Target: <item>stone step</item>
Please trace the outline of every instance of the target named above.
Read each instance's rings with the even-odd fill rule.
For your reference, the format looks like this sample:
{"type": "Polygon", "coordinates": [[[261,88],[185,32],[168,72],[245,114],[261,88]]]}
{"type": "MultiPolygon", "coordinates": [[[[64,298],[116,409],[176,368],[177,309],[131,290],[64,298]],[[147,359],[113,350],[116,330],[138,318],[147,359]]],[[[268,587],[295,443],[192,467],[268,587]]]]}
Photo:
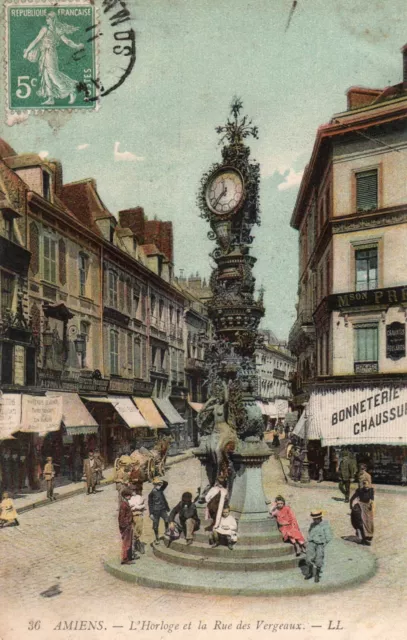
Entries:
{"type": "Polygon", "coordinates": [[[208,547],[203,556],[188,555],[177,550],[160,545],[161,546],[153,546],[153,552],[156,557],[165,562],[188,567],[209,569],[215,571],[256,571],[283,570],[298,567],[300,559],[292,556],[285,556],[265,558],[242,558],[234,555],[236,551],[229,551],[229,557],[224,556],[220,557],[211,553],[212,549],[208,547]]]}
{"type": "MultiPolygon", "coordinates": [[[[276,544],[268,545],[262,545],[254,546],[241,544],[240,540],[235,546],[232,553],[237,557],[242,558],[270,558],[278,556],[291,556],[294,552],[293,547],[289,544],[281,542],[276,544]]],[[[184,539],[172,541],[169,548],[188,555],[200,556],[205,555],[209,548],[211,556],[222,557],[230,557],[230,551],[227,547],[220,545],[214,548],[209,547],[208,541],[204,542],[194,540],[193,545],[187,545],[184,539]]]]}
{"type": "MultiPolygon", "coordinates": [[[[252,532],[242,532],[238,531],[238,539],[240,543],[249,546],[259,546],[278,544],[282,542],[282,537],[279,531],[261,532],[255,530],[252,532]]],[[[195,540],[202,542],[207,542],[211,532],[204,531],[201,526],[200,530],[195,533],[195,540]]]]}

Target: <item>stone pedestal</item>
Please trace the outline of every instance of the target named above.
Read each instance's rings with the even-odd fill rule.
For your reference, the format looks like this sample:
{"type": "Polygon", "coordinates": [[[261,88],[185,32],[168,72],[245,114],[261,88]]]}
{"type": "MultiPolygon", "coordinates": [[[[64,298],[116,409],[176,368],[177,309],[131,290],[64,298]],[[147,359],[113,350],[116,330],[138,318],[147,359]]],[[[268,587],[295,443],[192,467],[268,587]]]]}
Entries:
{"type": "Polygon", "coordinates": [[[249,522],[255,529],[260,522],[266,520],[270,530],[271,522],[268,515],[268,509],[266,497],[264,493],[262,478],[262,466],[272,454],[264,441],[255,441],[240,441],[236,450],[232,455],[233,466],[236,474],[233,482],[230,500],[230,507],[233,514],[239,521],[239,530],[247,530],[249,522]]]}

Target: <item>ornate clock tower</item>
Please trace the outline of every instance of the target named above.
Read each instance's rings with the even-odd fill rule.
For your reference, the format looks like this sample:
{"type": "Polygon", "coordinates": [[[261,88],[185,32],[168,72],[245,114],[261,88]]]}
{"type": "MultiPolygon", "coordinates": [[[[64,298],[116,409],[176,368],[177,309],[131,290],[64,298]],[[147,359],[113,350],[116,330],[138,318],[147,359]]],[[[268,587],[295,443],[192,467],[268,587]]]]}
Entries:
{"type": "Polygon", "coordinates": [[[210,224],[209,238],[217,243],[211,255],[216,265],[211,276],[212,297],[208,305],[208,312],[214,327],[214,340],[207,345],[206,355],[207,377],[210,397],[198,416],[201,438],[200,447],[194,452],[207,476],[201,480],[202,487],[223,484],[227,489],[227,500],[233,512],[239,516],[239,528],[263,526],[267,518],[266,500],[262,489],[261,468],[270,455],[270,451],[263,439],[264,426],[261,412],[256,402],[257,382],[254,353],[258,340],[258,325],[264,314],[262,291],[256,300],[254,293],[255,281],[252,270],[256,260],[250,253],[252,226],[260,224],[259,207],[259,165],[250,159],[250,150],[244,141],[250,136],[258,138],[258,130],[246,116],[241,117],[242,102],[236,98],[231,107],[231,116],[224,126],[217,127],[216,131],[221,135],[222,161],[212,166],[202,179],[198,202],[201,214],[210,224]]]}
{"type": "MultiPolygon", "coordinates": [[[[222,383],[228,387],[228,415],[226,420],[242,440],[250,436],[263,437],[263,419],[254,399],[257,389],[257,381],[254,358],[254,352],[258,338],[258,326],[264,312],[262,291],[256,300],[254,296],[255,280],[251,271],[257,259],[249,254],[253,238],[251,232],[253,225],[260,225],[259,204],[259,189],[260,171],[259,164],[250,160],[250,150],[244,141],[250,136],[258,138],[258,130],[246,116],[241,117],[242,102],[236,98],[231,107],[231,116],[225,125],[215,129],[221,135],[222,161],[213,165],[202,178],[198,200],[201,216],[210,222],[211,229],[207,236],[217,244],[211,255],[216,265],[212,273],[210,283],[213,294],[208,306],[208,312],[215,330],[215,341],[208,346],[206,358],[210,396],[216,396],[222,383]]],[[[199,419],[202,433],[210,434],[213,430],[213,418],[208,411],[211,407],[210,403],[202,412],[199,419]]]]}

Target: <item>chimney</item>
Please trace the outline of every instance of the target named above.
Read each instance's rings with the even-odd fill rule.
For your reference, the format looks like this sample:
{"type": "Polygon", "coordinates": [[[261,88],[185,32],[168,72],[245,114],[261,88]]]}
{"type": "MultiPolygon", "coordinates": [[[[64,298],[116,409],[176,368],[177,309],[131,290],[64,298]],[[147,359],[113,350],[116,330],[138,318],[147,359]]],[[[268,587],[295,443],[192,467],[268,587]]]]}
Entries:
{"type": "Polygon", "coordinates": [[[406,87],[407,83],[407,44],[402,48],[403,62],[403,83],[406,87]]]}
{"type": "Polygon", "coordinates": [[[135,208],[124,210],[119,211],[119,220],[121,228],[130,228],[137,238],[138,241],[143,244],[144,243],[145,227],[145,215],[143,207],[135,207],[135,208]]]}

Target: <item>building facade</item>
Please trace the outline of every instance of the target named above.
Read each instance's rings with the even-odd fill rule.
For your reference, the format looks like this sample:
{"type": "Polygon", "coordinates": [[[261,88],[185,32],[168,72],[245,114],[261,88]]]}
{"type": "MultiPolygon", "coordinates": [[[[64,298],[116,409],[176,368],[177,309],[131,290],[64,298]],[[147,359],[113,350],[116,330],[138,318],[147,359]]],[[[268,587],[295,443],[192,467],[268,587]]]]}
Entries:
{"type": "Polygon", "coordinates": [[[258,377],[258,398],[262,405],[263,413],[267,418],[268,422],[274,425],[278,422],[283,422],[288,411],[291,405],[292,396],[291,387],[291,379],[296,366],[296,359],[289,351],[284,343],[279,343],[275,336],[269,335],[269,331],[262,332],[265,339],[262,345],[257,348],[255,352],[257,377],[258,377]],[[269,343],[270,337],[275,344],[269,343]]]}
{"type": "MultiPolygon", "coordinates": [[[[378,479],[399,473],[407,442],[407,430],[401,435],[391,435],[396,420],[383,429],[381,410],[373,411],[369,398],[383,388],[404,389],[407,378],[407,363],[405,331],[407,312],[407,259],[404,246],[407,236],[407,191],[405,177],[407,162],[407,75],[401,83],[383,90],[353,87],[347,91],[347,111],[336,114],[329,123],[319,128],[310,162],[305,171],[290,225],[299,231],[299,295],[296,321],[290,332],[289,347],[298,359],[295,381],[295,402],[300,406],[311,397],[312,419],[324,433],[323,442],[355,446],[360,458],[366,458],[378,479]],[[357,402],[367,401],[367,415],[359,419],[357,402]],[[374,420],[375,428],[363,428],[365,418],[374,420]],[[341,414],[343,402],[355,407],[341,414]]],[[[403,69],[407,72],[406,49],[403,49],[403,69]]]]}
{"type": "Polygon", "coordinates": [[[174,452],[189,443],[187,421],[182,415],[187,412],[188,390],[185,379],[185,310],[189,303],[173,278],[173,243],[171,223],[147,219],[141,208],[119,212],[118,219],[103,204],[93,179],[64,185],[61,163],[31,154],[18,154],[1,140],[0,179],[0,275],[1,279],[0,316],[1,385],[3,394],[0,410],[0,438],[6,476],[15,479],[7,481],[10,489],[21,483],[37,486],[40,467],[46,455],[52,455],[60,473],[71,472],[76,452],[83,456],[89,448],[99,446],[109,463],[129,445],[151,444],[165,429],[174,435],[174,452]],[[59,403],[61,415],[49,426],[44,420],[42,431],[34,426],[32,403],[43,407],[44,417],[53,404],[59,403]],[[26,466],[17,482],[18,471],[11,472],[15,458],[26,466]],[[19,422],[14,425],[10,421],[11,414],[19,422]],[[22,424],[22,415],[30,417],[22,424]]]}

